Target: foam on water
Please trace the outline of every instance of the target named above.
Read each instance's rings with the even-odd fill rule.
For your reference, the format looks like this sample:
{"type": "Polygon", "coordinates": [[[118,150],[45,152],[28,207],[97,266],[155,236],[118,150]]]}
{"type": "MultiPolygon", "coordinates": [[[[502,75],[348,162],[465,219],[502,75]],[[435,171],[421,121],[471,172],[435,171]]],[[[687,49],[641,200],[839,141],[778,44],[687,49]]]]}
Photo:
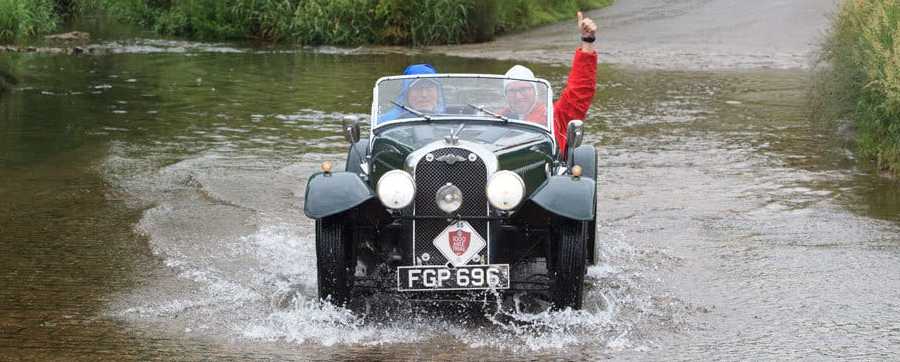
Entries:
{"type": "MultiPolygon", "coordinates": [[[[497,348],[518,351],[556,350],[573,345],[589,345],[613,350],[643,348],[648,344],[635,329],[647,315],[666,314],[660,307],[648,290],[640,271],[646,263],[658,263],[633,250],[623,238],[601,225],[602,238],[609,240],[600,252],[608,263],[589,268],[585,310],[556,312],[508,309],[444,314],[434,307],[413,305],[390,298],[372,300],[366,308],[352,311],[317,301],[313,223],[301,214],[306,178],[316,171],[321,160],[343,159],[342,155],[309,153],[290,159],[266,159],[243,153],[208,151],[171,164],[144,156],[158,153],[116,144],[104,167],[109,179],[116,184],[120,197],[130,197],[137,203],[149,206],[135,230],[147,236],[151,251],[171,273],[148,284],[145,288],[123,296],[111,306],[111,315],[139,324],[151,323],[204,336],[296,344],[343,345],[382,345],[449,339],[466,348],[497,348]]],[[[489,298],[484,302],[489,306],[499,303],[489,298]]],[[[214,132],[228,131],[213,127],[214,132]]]]}
{"type": "MultiPolygon", "coordinates": [[[[368,345],[399,352],[455,350],[465,356],[481,356],[486,350],[532,356],[591,358],[612,353],[627,357],[632,353],[710,357],[795,356],[796,351],[871,350],[877,333],[897,337],[879,316],[895,316],[896,273],[877,273],[896,269],[896,227],[847,210],[840,203],[844,194],[852,194],[854,171],[821,166],[820,138],[810,136],[813,125],[774,105],[745,110],[758,95],[722,95],[729,80],[661,76],[626,81],[621,97],[613,97],[589,122],[590,143],[602,138],[599,181],[601,211],[598,228],[602,264],[587,270],[585,308],[581,311],[545,311],[538,302],[523,295],[495,313],[497,301],[487,297],[484,311],[453,310],[376,297],[350,311],[317,301],[313,223],[301,214],[305,183],[323,160],[342,161],[346,146],[339,136],[283,136],[284,131],[302,127],[327,128],[337,134],[337,121],[346,115],[308,110],[275,114],[255,110],[239,121],[196,127],[198,147],[185,149],[183,139],[161,140],[145,146],[114,144],[103,168],[115,190],[110,196],[148,208],[138,225],[159,264],[158,273],[110,305],[110,314],[141,327],[155,324],[165,329],[244,343],[319,347],[333,351],[368,345]],[[854,324],[864,331],[857,337],[814,332],[821,329],[836,330],[854,324]],[[290,147],[287,152],[258,144],[269,139],[290,147]],[[661,82],[678,91],[654,91],[661,82]],[[726,104],[730,99],[741,99],[745,105],[726,104]]],[[[750,76],[737,86],[756,89],[770,87],[750,76]]]]}

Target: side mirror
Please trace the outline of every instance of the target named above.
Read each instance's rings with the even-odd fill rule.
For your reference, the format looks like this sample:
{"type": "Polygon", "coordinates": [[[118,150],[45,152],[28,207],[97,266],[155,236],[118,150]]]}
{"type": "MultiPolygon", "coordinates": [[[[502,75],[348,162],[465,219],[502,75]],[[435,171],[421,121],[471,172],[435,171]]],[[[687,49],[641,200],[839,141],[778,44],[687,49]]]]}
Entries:
{"type": "Polygon", "coordinates": [[[575,149],[581,145],[583,140],[583,121],[579,120],[573,120],[568,123],[566,135],[566,140],[567,144],[566,151],[566,157],[568,168],[571,169],[574,160],[572,155],[575,149]]]}
{"type": "Polygon", "coordinates": [[[360,137],[360,122],[358,118],[354,117],[346,117],[343,121],[342,126],[343,132],[346,140],[352,144],[354,144],[359,141],[360,137]]]}

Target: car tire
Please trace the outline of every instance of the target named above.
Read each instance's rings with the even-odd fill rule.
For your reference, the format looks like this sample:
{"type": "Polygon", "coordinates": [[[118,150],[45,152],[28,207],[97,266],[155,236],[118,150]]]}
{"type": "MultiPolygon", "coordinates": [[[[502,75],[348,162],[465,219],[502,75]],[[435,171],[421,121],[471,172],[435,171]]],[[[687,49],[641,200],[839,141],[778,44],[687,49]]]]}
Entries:
{"type": "MultiPolygon", "coordinates": [[[[599,262],[599,254],[598,246],[596,241],[597,235],[597,226],[596,222],[597,218],[597,203],[595,200],[594,210],[594,215],[592,219],[589,223],[587,233],[588,231],[587,251],[586,255],[589,265],[597,265],[599,262]]],[[[595,199],[597,198],[596,189],[596,185],[594,195],[595,199]]]]}
{"type": "Polygon", "coordinates": [[[599,183],[597,172],[597,153],[596,148],[592,145],[582,145],[575,149],[574,154],[574,163],[582,167],[584,176],[590,178],[595,181],[595,186],[593,192],[594,201],[593,214],[588,230],[587,252],[586,255],[589,265],[595,265],[599,262],[598,247],[596,240],[597,236],[596,219],[597,221],[597,190],[599,183]]]}
{"type": "Polygon", "coordinates": [[[329,302],[337,306],[344,306],[349,300],[353,282],[353,274],[355,266],[352,262],[352,234],[350,225],[341,214],[330,216],[316,221],[316,245],[318,288],[318,295],[321,300],[329,302]]]}
{"type": "Polygon", "coordinates": [[[586,244],[588,237],[588,222],[565,219],[557,222],[554,231],[554,265],[551,295],[555,308],[561,310],[568,308],[581,309],[583,300],[584,278],[586,273],[587,249],[586,244]]]}

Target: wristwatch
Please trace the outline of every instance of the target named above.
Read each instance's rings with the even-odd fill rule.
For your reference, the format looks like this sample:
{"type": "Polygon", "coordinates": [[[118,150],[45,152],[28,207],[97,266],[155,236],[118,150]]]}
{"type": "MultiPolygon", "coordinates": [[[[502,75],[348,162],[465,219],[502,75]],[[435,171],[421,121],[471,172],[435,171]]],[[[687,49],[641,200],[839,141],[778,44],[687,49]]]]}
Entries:
{"type": "Polygon", "coordinates": [[[596,38],[594,35],[589,35],[591,36],[582,36],[581,39],[582,41],[587,43],[591,43],[595,42],[596,38]]]}

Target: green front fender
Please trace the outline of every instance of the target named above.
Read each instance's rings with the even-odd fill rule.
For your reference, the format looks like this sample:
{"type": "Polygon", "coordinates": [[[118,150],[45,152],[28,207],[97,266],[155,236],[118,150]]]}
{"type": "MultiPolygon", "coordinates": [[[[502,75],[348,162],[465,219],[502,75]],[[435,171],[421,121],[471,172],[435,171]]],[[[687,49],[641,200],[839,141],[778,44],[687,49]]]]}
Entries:
{"type": "Polygon", "coordinates": [[[375,197],[375,193],[371,189],[357,174],[350,172],[343,172],[323,173],[315,173],[309,180],[305,193],[304,212],[307,217],[314,219],[319,219],[351,209],[375,197]]]}
{"type": "Polygon", "coordinates": [[[596,201],[595,188],[595,182],[592,178],[563,175],[550,177],[531,196],[530,201],[551,213],[571,219],[585,221],[593,220],[595,210],[594,205],[596,201]]]}

